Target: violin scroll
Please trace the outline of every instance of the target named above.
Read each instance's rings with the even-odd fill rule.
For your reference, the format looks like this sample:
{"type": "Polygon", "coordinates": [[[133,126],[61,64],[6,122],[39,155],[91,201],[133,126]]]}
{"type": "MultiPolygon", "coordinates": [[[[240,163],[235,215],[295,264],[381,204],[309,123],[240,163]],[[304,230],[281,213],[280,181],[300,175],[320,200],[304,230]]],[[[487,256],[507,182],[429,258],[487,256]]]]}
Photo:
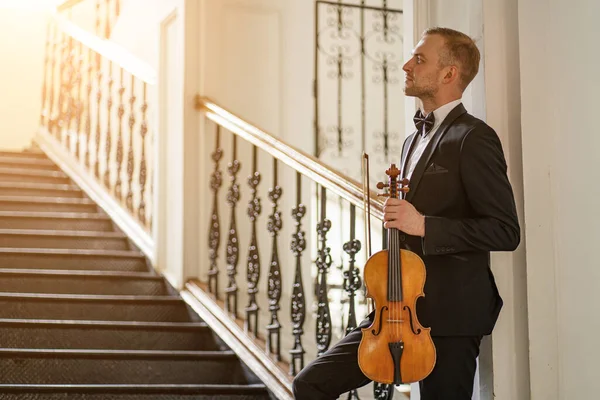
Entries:
{"type": "Polygon", "coordinates": [[[396,164],[391,164],[390,168],[386,170],[386,174],[389,178],[389,183],[379,182],[376,185],[379,190],[384,189],[387,191],[378,195],[382,197],[387,197],[398,198],[400,193],[408,193],[411,189],[408,187],[409,181],[407,178],[399,179],[400,171],[395,165],[396,164]]]}

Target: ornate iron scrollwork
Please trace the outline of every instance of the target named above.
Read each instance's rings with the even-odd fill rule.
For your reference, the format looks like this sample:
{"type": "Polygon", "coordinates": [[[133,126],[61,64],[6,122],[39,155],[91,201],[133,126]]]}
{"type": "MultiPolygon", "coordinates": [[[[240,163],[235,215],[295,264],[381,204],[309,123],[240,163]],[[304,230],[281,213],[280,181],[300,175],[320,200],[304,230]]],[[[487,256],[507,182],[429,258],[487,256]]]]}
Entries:
{"type": "Polygon", "coordinates": [[[114,190],[116,198],[122,199],[122,172],[121,174],[123,159],[123,117],[125,113],[125,107],[123,101],[123,97],[125,90],[123,74],[124,72],[122,67],[119,67],[119,88],[118,92],[119,98],[119,104],[117,113],[119,122],[118,123],[118,132],[116,148],[116,178],[114,190]]]}
{"type": "Polygon", "coordinates": [[[258,283],[260,276],[260,258],[257,243],[257,236],[256,227],[257,219],[262,210],[260,198],[257,197],[257,188],[261,180],[261,175],[257,170],[257,149],[255,145],[253,148],[253,172],[248,178],[248,182],[251,192],[251,199],[248,204],[247,212],[252,225],[251,239],[247,259],[247,292],[249,297],[246,309],[246,331],[253,332],[254,336],[258,336],[258,314],[259,308],[256,302],[256,295],[258,292],[258,283]]]}
{"type": "MultiPolygon", "coordinates": [[[[356,207],[352,204],[350,207],[350,240],[343,245],[343,249],[349,256],[349,269],[343,273],[344,278],[343,287],[348,295],[349,311],[347,324],[345,332],[348,334],[357,327],[356,313],[355,308],[355,294],[362,286],[359,269],[355,268],[356,255],[361,249],[361,242],[355,238],[356,212],[356,207]]],[[[354,390],[348,393],[348,400],[359,400],[358,392],[354,390]]]]}
{"type": "Polygon", "coordinates": [[[374,389],[373,393],[376,400],[392,400],[394,395],[394,385],[383,384],[375,382],[374,383],[374,389]]]}
{"type": "Polygon", "coordinates": [[[92,82],[93,66],[92,59],[93,57],[92,50],[88,48],[87,71],[87,82],[86,86],[87,96],[86,111],[85,134],[85,139],[87,140],[85,148],[84,160],[86,167],[91,167],[91,156],[92,134],[91,120],[92,108],[92,98],[93,86],[92,82]]]}
{"type": "Polygon", "coordinates": [[[350,213],[350,240],[344,244],[343,249],[349,256],[349,267],[347,271],[344,271],[344,281],[343,286],[349,297],[349,308],[348,321],[346,329],[346,333],[348,333],[354,329],[357,325],[355,309],[355,299],[356,293],[362,286],[359,269],[355,268],[356,255],[361,249],[361,242],[355,238],[355,206],[351,204],[350,213]]]}
{"type": "Polygon", "coordinates": [[[225,290],[226,295],[225,308],[234,318],[237,317],[237,293],[238,289],[236,281],[237,270],[237,266],[239,259],[239,244],[237,232],[236,213],[236,207],[240,197],[239,185],[237,182],[237,174],[242,166],[237,158],[237,136],[233,135],[233,156],[232,161],[228,166],[228,171],[231,183],[227,195],[227,203],[230,208],[230,222],[228,238],[226,250],[226,256],[228,284],[225,290]]]}
{"type": "Polygon", "coordinates": [[[281,288],[281,274],[278,250],[278,236],[282,226],[281,211],[278,210],[278,202],[282,195],[282,187],[278,185],[278,172],[277,159],[273,159],[273,188],[270,189],[268,196],[271,201],[273,209],[269,219],[267,228],[273,239],[272,244],[272,253],[270,267],[268,277],[268,288],[269,310],[271,313],[271,321],[266,327],[268,332],[267,339],[267,349],[270,354],[274,354],[278,360],[281,360],[281,345],[280,332],[281,326],[278,317],[278,312],[280,308],[281,288]]]}
{"type": "Polygon", "coordinates": [[[95,176],[99,179],[101,178],[100,169],[101,139],[101,116],[102,103],[102,94],[103,94],[101,89],[103,80],[102,65],[102,58],[100,54],[96,52],[96,80],[97,84],[96,97],[96,121],[95,144],[95,157],[94,172],[95,176]]]}
{"type": "MultiPolygon", "coordinates": [[[[343,159],[351,159],[364,151],[370,153],[377,164],[386,165],[399,151],[398,145],[403,127],[403,120],[389,112],[402,104],[404,96],[400,85],[403,59],[402,10],[391,8],[389,0],[381,0],[380,5],[366,4],[366,0],[361,0],[353,3],[340,1],[337,5],[327,1],[317,0],[315,43],[315,87],[316,117],[315,130],[316,156],[325,161],[334,164],[336,168],[356,179],[360,177],[361,171],[353,165],[344,163],[343,159]]],[[[395,4],[402,3],[396,0],[395,4]]]]}
{"type": "Polygon", "coordinates": [[[114,80],[112,75],[113,71],[113,62],[109,60],[108,79],[107,108],[106,138],[105,143],[105,152],[106,162],[103,177],[104,184],[106,188],[110,191],[111,187],[110,176],[111,157],[112,141],[111,122],[113,99],[113,92],[112,88],[114,83],[114,80]]]}
{"type": "Polygon", "coordinates": [[[146,197],[145,199],[146,191],[147,170],[146,161],[146,137],[148,130],[147,117],[146,115],[148,106],[147,99],[147,83],[143,81],[143,93],[142,104],[140,108],[141,112],[140,134],[141,140],[141,154],[140,161],[139,180],[138,178],[140,192],[138,210],[138,217],[142,223],[147,224],[146,205],[146,197]]]}
{"type": "Polygon", "coordinates": [[[135,104],[136,100],[135,91],[135,78],[132,74],[131,79],[131,95],[129,101],[130,105],[129,126],[129,143],[126,169],[127,185],[127,192],[125,202],[128,209],[133,212],[133,187],[134,157],[134,145],[133,141],[134,133],[134,129],[136,121],[135,114],[135,104]]]}
{"type": "Polygon", "coordinates": [[[219,190],[222,185],[222,174],[219,168],[219,163],[223,156],[223,149],[220,148],[220,126],[216,125],[216,137],[215,148],[211,156],[214,166],[210,181],[210,188],[213,193],[213,201],[208,239],[209,255],[208,288],[209,292],[218,298],[218,270],[217,261],[220,242],[220,226],[218,208],[218,194],[219,190]]]}
{"type": "Polygon", "coordinates": [[[316,265],[318,269],[317,280],[318,278],[317,297],[318,306],[317,309],[317,320],[316,335],[317,355],[320,356],[328,349],[331,342],[332,331],[330,310],[329,305],[327,283],[327,273],[332,263],[331,250],[327,245],[327,234],[331,227],[331,221],[326,218],[326,189],[321,186],[321,196],[320,207],[321,217],[320,221],[317,225],[317,230],[319,241],[318,257],[316,261],[316,265]]]}
{"type": "Polygon", "coordinates": [[[301,260],[302,254],[306,248],[306,241],[305,234],[302,230],[301,222],[306,213],[306,207],[301,202],[301,174],[297,172],[296,185],[296,207],[293,208],[292,213],[296,228],[295,232],[292,236],[291,249],[296,259],[295,275],[291,299],[291,317],[293,326],[294,346],[290,353],[292,357],[290,364],[290,375],[296,375],[304,366],[304,356],[305,352],[302,344],[303,326],[305,319],[306,308],[301,266],[301,260]],[[299,369],[297,365],[299,362],[299,369]]]}

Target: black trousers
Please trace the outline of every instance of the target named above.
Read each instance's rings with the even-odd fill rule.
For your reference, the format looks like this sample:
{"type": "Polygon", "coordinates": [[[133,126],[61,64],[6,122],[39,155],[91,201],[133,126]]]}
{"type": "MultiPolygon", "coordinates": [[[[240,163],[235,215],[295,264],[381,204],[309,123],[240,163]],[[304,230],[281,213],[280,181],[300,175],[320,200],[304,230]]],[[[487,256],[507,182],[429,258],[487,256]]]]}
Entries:
{"type": "MultiPolygon", "coordinates": [[[[296,377],[293,382],[293,391],[296,400],[332,400],[349,391],[363,386],[371,382],[362,372],[358,365],[358,347],[362,336],[361,329],[370,325],[371,321],[367,318],[354,330],[327,351],[304,368],[296,377]]],[[[431,374],[419,383],[420,387],[421,400],[471,400],[472,396],[476,366],[476,359],[479,354],[480,336],[464,336],[460,337],[432,337],[436,348],[436,364],[431,374]]]]}

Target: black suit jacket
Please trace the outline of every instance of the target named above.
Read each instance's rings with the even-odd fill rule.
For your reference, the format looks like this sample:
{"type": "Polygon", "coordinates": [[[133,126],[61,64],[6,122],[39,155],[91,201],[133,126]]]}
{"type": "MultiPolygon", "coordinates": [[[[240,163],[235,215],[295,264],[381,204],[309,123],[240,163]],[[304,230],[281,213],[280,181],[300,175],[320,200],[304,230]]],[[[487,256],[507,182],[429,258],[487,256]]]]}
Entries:
{"type": "MultiPolygon", "coordinates": [[[[410,190],[406,197],[425,218],[425,238],[400,234],[401,247],[415,252],[422,257],[426,267],[425,297],[417,302],[417,314],[421,323],[432,328],[431,335],[486,335],[491,333],[503,303],[496,286],[490,267],[490,251],[513,251],[520,243],[520,231],[512,188],[507,177],[507,167],[501,143],[495,131],[482,121],[467,113],[462,103],[452,110],[434,134],[415,168],[409,184],[410,190]]],[[[403,176],[414,143],[415,133],[404,142],[401,163],[403,176]]]]}

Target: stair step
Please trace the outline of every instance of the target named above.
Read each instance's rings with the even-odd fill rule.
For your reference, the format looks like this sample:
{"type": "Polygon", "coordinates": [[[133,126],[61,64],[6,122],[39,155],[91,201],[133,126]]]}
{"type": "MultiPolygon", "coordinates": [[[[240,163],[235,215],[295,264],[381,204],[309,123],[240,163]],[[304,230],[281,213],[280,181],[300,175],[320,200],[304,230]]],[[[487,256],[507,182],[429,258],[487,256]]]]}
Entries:
{"type": "Polygon", "coordinates": [[[175,296],[123,296],[89,295],[38,294],[24,293],[0,293],[0,318],[33,319],[101,320],[132,321],[183,322],[199,321],[199,317],[191,311],[183,300],[175,296]]]}
{"type": "Polygon", "coordinates": [[[45,169],[21,168],[4,167],[0,165],[0,181],[24,182],[22,181],[44,183],[67,184],[71,182],[70,178],[63,172],[59,170],[53,171],[45,169]]]}
{"type": "Polygon", "coordinates": [[[2,348],[0,352],[0,383],[23,384],[239,384],[260,383],[256,377],[240,362],[233,351],[163,351],[103,350],[10,349],[2,348]]]}
{"type": "Polygon", "coordinates": [[[125,295],[171,295],[163,278],[152,273],[92,271],[70,270],[11,269],[0,269],[0,292],[42,293],[69,294],[125,295]]]}
{"type": "Polygon", "coordinates": [[[51,197],[74,198],[83,198],[83,193],[80,188],[74,185],[64,184],[41,183],[23,182],[0,182],[0,196],[32,196],[51,197]]]}
{"type": "Polygon", "coordinates": [[[123,233],[117,232],[94,232],[35,230],[22,230],[0,229],[0,247],[38,248],[71,249],[110,250],[130,250],[129,240],[123,233]]]}
{"type": "Polygon", "coordinates": [[[146,263],[145,257],[138,251],[114,251],[69,249],[41,249],[19,248],[0,248],[0,267],[12,269],[32,269],[76,270],[129,271],[148,272],[149,268],[146,263]]]}
{"type": "Polygon", "coordinates": [[[93,213],[98,211],[98,207],[92,200],[85,198],[69,198],[47,197],[25,196],[0,196],[0,211],[52,211],[75,212],[82,212],[93,213]]]}
{"type": "Polygon", "coordinates": [[[103,231],[111,231],[114,229],[113,224],[109,217],[103,213],[80,213],[52,212],[0,211],[0,229],[32,229],[55,230],[103,231]]]}
{"type": "Polygon", "coordinates": [[[0,385],[0,391],[3,395],[3,400],[41,399],[46,400],[104,400],[108,398],[112,400],[185,400],[189,399],[200,400],[215,400],[219,399],[242,400],[266,400],[271,398],[264,384],[235,385],[231,384],[203,384],[169,385],[146,384],[142,385],[30,385],[0,385]]]}
{"type": "Polygon", "coordinates": [[[49,160],[45,153],[41,151],[12,151],[2,150],[0,153],[0,157],[10,157],[22,159],[31,159],[32,161],[39,160],[49,160]]]}
{"type": "Polygon", "coordinates": [[[59,170],[59,167],[55,164],[48,158],[34,157],[22,157],[16,156],[12,154],[7,155],[5,154],[0,154],[0,167],[5,168],[7,167],[28,168],[50,170],[59,170]]]}
{"type": "Polygon", "coordinates": [[[0,335],[3,347],[10,348],[83,349],[88,348],[122,350],[185,350],[189,351],[208,350],[224,350],[228,348],[212,331],[204,322],[182,323],[141,322],[119,321],[97,321],[49,320],[26,320],[0,319],[0,335]]]}

